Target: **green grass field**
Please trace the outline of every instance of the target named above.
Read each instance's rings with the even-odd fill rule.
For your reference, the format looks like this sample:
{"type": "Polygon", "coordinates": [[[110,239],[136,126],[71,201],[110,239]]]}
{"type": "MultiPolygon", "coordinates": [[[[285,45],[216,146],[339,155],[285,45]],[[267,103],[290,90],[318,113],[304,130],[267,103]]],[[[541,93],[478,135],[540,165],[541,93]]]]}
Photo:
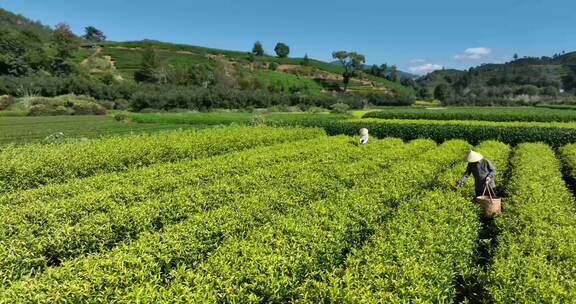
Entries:
{"type": "Polygon", "coordinates": [[[44,117],[0,117],[0,144],[20,144],[41,142],[50,135],[62,132],[67,139],[90,138],[95,138],[112,135],[117,135],[144,132],[152,132],[164,130],[183,128],[189,128],[190,126],[179,124],[162,123],[150,124],[126,123],[115,121],[111,116],[48,116],[44,117]]]}

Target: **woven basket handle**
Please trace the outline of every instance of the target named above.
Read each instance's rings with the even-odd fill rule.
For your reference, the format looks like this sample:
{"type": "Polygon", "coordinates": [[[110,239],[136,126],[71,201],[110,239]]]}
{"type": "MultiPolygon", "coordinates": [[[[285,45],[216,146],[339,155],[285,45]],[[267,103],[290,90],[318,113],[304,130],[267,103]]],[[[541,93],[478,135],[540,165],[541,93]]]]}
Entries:
{"type": "Polygon", "coordinates": [[[483,193],[483,197],[486,193],[487,192],[490,199],[490,203],[494,202],[493,201],[493,196],[494,198],[495,194],[493,190],[489,184],[490,183],[486,182],[485,185],[483,193]]]}

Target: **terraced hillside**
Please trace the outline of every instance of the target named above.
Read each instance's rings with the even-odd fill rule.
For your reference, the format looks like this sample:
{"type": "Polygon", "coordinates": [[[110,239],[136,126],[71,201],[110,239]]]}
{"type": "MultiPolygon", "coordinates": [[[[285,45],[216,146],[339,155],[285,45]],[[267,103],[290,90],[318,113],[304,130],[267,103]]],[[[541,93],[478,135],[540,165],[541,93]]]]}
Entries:
{"type": "MultiPolygon", "coordinates": [[[[131,80],[135,71],[140,68],[143,54],[146,48],[156,49],[160,60],[174,66],[185,67],[200,64],[212,67],[216,65],[216,61],[219,60],[231,65],[255,71],[255,76],[264,81],[271,81],[269,75],[262,75],[262,71],[269,70],[272,64],[278,66],[274,69],[281,74],[289,74],[284,77],[296,76],[302,83],[298,85],[311,86],[306,82],[313,80],[325,90],[331,90],[336,88],[340,85],[341,79],[342,67],[331,63],[310,59],[308,66],[302,66],[304,58],[280,58],[266,55],[253,57],[248,52],[244,52],[214,49],[196,46],[175,44],[153,41],[136,41],[132,42],[107,42],[99,44],[101,48],[88,44],[76,54],[75,58],[78,63],[92,57],[97,50],[97,56],[101,58],[109,56],[118,72],[125,79],[131,80]]],[[[363,73],[361,78],[352,79],[350,90],[367,93],[398,92],[408,94],[413,93],[412,89],[390,81],[386,79],[363,73]]],[[[280,78],[281,82],[295,80],[291,79],[285,80],[280,78]]]]}

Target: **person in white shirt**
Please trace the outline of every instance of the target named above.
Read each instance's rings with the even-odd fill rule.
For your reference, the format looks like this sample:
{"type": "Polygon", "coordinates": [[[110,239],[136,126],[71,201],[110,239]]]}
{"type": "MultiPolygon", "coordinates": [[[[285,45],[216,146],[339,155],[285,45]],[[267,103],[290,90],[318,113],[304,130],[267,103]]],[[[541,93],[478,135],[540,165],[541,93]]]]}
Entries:
{"type": "Polygon", "coordinates": [[[362,145],[367,144],[369,136],[368,135],[368,129],[366,128],[361,128],[360,131],[360,139],[359,143],[362,145]]]}

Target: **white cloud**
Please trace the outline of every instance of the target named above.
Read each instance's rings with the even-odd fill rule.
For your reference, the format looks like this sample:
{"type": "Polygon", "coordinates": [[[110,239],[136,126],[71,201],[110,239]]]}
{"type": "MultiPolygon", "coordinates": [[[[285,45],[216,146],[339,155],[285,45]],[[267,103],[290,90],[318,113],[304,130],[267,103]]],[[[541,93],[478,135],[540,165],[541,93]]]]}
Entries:
{"type": "Polygon", "coordinates": [[[432,63],[420,62],[419,64],[413,65],[409,67],[409,69],[412,73],[419,74],[426,74],[432,72],[436,70],[439,70],[443,68],[441,65],[432,63]]]}
{"type": "Polygon", "coordinates": [[[409,62],[414,65],[421,64],[425,63],[427,61],[423,59],[414,59],[409,62]]]}
{"type": "Polygon", "coordinates": [[[459,60],[464,59],[480,59],[485,57],[489,55],[493,51],[489,48],[481,47],[477,47],[475,48],[469,48],[464,51],[464,53],[460,54],[454,56],[454,58],[459,60]]]}

